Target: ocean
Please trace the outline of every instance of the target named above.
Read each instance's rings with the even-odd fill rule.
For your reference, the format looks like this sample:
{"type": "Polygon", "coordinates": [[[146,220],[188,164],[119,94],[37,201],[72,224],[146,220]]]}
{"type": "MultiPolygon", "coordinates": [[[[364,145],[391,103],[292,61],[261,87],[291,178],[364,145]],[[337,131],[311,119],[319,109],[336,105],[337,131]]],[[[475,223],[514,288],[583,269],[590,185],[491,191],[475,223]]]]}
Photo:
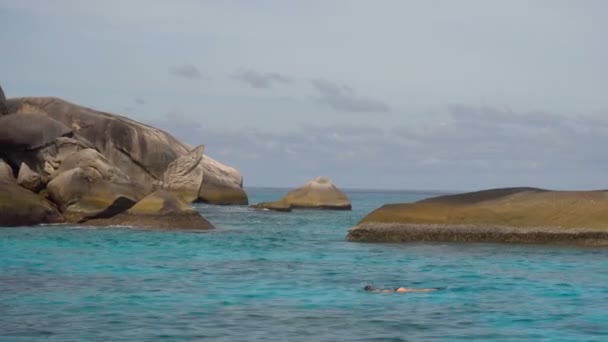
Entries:
{"type": "MultiPolygon", "coordinates": [[[[55,226],[0,229],[0,341],[174,341],[196,340],[227,341],[495,341],[608,341],[608,249],[534,245],[431,243],[387,244],[350,243],[345,240],[347,230],[373,209],[385,203],[414,201],[437,194],[420,192],[347,191],[353,205],[353,211],[327,211],[299,210],[289,213],[255,211],[244,206],[195,205],[218,229],[210,232],[152,231],[123,228],[86,228],[75,226],[55,226]],[[362,288],[368,284],[377,287],[441,287],[440,291],[427,293],[367,293],[362,288]]],[[[280,198],[287,191],[279,189],[247,189],[252,203],[280,198]]]]}

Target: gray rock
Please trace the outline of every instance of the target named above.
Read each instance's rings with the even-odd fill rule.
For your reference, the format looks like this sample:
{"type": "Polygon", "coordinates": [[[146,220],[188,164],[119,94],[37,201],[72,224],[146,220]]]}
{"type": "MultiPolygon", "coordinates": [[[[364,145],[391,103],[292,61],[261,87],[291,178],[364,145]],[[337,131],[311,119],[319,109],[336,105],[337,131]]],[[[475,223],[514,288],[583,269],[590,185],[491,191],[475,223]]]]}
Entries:
{"type": "Polygon", "coordinates": [[[112,165],[108,159],[97,151],[90,148],[86,148],[71,154],[63,159],[54,173],[53,176],[60,174],[71,169],[79,167],[83,169],[90,169],[91,175],[96,178],[100,178],[111,182],[122,183],[129,183],[130,181],[129,177],[116,167],[112,165]]]}
{"type": "Polygon", "coordinates": [[[4,92],[0,84],[0,101],[2,101],[6,100],[6,97],[4,92]]]}
{"type": "Polygon", "coordinates": [[[12,168],[2,159],[0,157],[0,181],[14,181],[15,179],[12,168]]]}
{"type": "Polygon", "coordinates": [[[56,138],[71,134],[72,130],[67,127],[63,124],[42,113],[23,113],[18,115],[13,114],[0,116],[0,151],[19,150],[32,150],[51,144],[56,138]]]}
{"type": "Polygon", "coordinates": [[[201,145],[184,155],[178,158],[169,165],[163,177],[163,188],[169,189],[177,195],[181,199],[186,202],[191,203],[198,199],[199,190],[203,181],[203,167],[201,164],[205,147],[201,145]]]}
{"type": "MultiPolygon", "coordinates": [[[[157,185],[164,182],[164,175],[171,163],[190,152],[191,147],[182,143],[166,132],[120,116],[106,113],[83,107],[55,98],[22,98],[11,106],[11,113],[18,114],[37,110],[62,123],[73,130],[76,135],[82,137],[91,143],[92,147],[100,152],[114,165],[124,172],[133,182],[141,185],[147,193],[156,189],[157,185]]],[[[205,186],[198,189],[200,199],[208,203],[242,204],[247,202],[247,196],[242,188],[242,177],[238,171],[205,155],[200,162],[203,168],[205,186]]]]}
{"type": "Polygon", "coordinates": [[[43,187],[40,174],[32,170],[26,163],[21,163],[17,179],[17,184],[33,192],[37,193],[41,191],[43,187]]]}
{"type": "Polygon", "coordinates": [[[43,198],[19,186],[13,181],[0,180],[0,227],[15,226],[22,226],[46,223],[56,223],[63,222],[63,218],[54,206],[43,198]]]}
{"type": "Polygon", "coordinates": [[[105,216],[110,216],[126,210],[146,195],[137,187],[129,183],[114,183],[100,178],[99,173],[93,168],[86,168],[76,167],[60,174],[49,182],[46,189],[52,201],[56,203],[64,214],[69,222],[76,222],[94,217],[105,216]]]}

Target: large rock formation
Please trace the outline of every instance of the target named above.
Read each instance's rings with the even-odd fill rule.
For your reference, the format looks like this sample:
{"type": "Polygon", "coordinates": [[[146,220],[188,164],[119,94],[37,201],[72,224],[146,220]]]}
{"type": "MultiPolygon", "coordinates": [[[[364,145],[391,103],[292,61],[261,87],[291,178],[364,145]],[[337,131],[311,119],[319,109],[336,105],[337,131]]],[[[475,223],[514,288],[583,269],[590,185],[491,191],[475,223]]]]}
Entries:
{"type": "Polygon", "coordinates": [[[189,205],[181,200],[171,192],[164,190],[158,190],[140,201],[128,210],[117,215],[107,218],[99,218],[90,220],[85,223],[86,225],[103,226],[114,225],[161,229],[173,229],[206,230],[214,228],[212,224],[204,218],[195,210],[189,205]]]}
{"type": "Polygon", "coordinates": [[[13,180],[0,180],[0,227],[5,226],[16,226],[31,225],[47,223],[58,223],[63,221],[63,218],[54,206],[43,198],[21,187],[13,180]]]}
{"type": "MultiPolygon", "coordinates": [[[[41,113],[50,118],[48,125],[52,122],[58,122],[72,131],[75,137],[82,138],[84,144],[88,143],[128,176],[146,192],[155,191],[165,180],[165,173],[171,164],[181,157],[188,155],[191,149],[167,133],[163,131],[120,116],[97,111],[54,98],[23,98],[11,100],[9,107],[11,122],[18,119],[20,115],[32,113],[41,113]]],[[[201,185],[196,187],[199,200],[216,204],[245,204],[248,198],[242,189],[242,178],[239,172],[214,160],[207,156],[197,159],[205,175],[201,185]]],[[[64,133],[61,129],[52,129],[50,133],[29,144],[39,146],[44,143],[49,143],[52,137],[64,133]]],[[[181,174],[184,179],[200,179],[200,167],[188,168],[195,175],[181,174]]],[[[12,134],[10,143],[24,143],[12,134]]],[[[194,189],[187,191],[192,194],[194,189]]],[[[70,136],[66,131],[65,136],[70,136]]]]}
{"type": "Polygon", "coordinates": [[[129,225],[142,225],[155,227],[176,225],[185,228],[208,229],[213,227],[187,204],[198,200],[220,204],[247,204],[247,197],[242,188],[242,178],[238,171],[203,155],[204,146],[192,148],[163,131],[123,117],[97,111],[54,98],[30,98],[6,99],[0,95],[0,176],[2,196],[0,206],[0,225],[31,224],[57,221],[57,214],[63,220],[85,224],[90,221],[126,220],[129,225]],[[20,200],[9,203],[9,196],[20,196],[20,200]],[[61,214],[47,199],[55,203],[61,214]],[[36,195],[26,189],[41,193],[36,195]]]}
{"type": "Polygon", "coordinates": [[[532,188],[508,188],[437,197],[413,203],[399,204],[389,204],[373,211],[348,232],[347,239],[351,241],[371,242],[446,241],[469,242],[566,243],[589,245],[608,245],[608,191],[550,191],[532,188]]]}
{"type": "Polygon", "coordinates": [[[298,188],[287,193],[281,200],[273,202],[264,202],[252,206],[253,208],[283,211],[289,211],[293,208],[328,209],[337,210],[351,210],[352,207],[349,199],[345,193],[340,190],[333,184],[329,178],[325,177],[318,177],[298,188]]]}

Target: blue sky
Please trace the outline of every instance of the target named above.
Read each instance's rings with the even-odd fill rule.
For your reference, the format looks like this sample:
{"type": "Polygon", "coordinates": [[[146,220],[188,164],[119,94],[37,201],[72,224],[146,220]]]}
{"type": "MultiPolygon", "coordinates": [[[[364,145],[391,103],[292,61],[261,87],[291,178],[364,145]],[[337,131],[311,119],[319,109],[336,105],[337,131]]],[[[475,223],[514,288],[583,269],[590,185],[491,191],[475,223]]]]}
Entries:
{"type": "Polygon", "coordinates": [[[8,97],[31,96],[57,96],[76,103],[127,116],[161,127],[191,144],[205,143],[208,154],[239,169],[245,177],[245,186],[295,186],[318,175],[329,175],[339,186],[360,188],[469,190],[493,187],[522,185],[564,189],[608,188],[605,173],[608,163],[604,148],[608,143],[608,105],[605,94],[608,84],[608,46],[604,43],[608,25],[608,4],[603,1],[320,1],[74,1],[0,1],[0,41],[2,45],[0,81],[8,97]]]}

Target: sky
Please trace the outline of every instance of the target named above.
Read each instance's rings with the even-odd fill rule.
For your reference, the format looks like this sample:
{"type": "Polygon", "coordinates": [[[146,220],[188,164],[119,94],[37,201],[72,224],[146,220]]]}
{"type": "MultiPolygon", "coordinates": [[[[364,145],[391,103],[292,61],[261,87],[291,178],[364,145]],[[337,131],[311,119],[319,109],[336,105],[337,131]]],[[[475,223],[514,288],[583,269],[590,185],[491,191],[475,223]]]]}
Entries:
{"type": "Polygon", "coordinates": [[[0,1],[0,84],[8,97],[53,96],[93,108],[123,115],[163,129],[191,145],[205,144],[207,154],[242,171],[246,186],[295,187],[319,175],[329,176],[338,187],[372,189],[413,189],[462,191],[511,186],[531,186],[555,189],[608,189],[608,96],[608,43],[608,2],[600,0],[516,0],[502,1],[472,0],[285,1],[277,0],[236,1],[82,0],[0,1]]]}

